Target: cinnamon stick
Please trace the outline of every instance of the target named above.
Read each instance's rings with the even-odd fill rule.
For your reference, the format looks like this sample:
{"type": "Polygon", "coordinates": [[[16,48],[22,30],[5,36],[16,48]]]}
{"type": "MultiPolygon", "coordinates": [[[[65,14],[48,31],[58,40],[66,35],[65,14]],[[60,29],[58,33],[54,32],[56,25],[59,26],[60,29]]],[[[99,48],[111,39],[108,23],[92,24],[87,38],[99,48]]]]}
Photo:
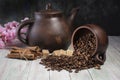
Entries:
{"type": "Polygon", "coordinates": [[[23,54],[19,53],[21,54],[17,53],[15,54],[8,54],[7,57],[10,58],[22,59],[26,59],[25,58],[29,60],[34,60],[35,58],[34,54],[23,54]]]}
{"type": "Polygon", "coordinates": [[[29,49],[34,51],[38,51],[37,52],[41,50],[38,46],[33,46],[35,47],[26,47],[29,49]]]}
{"type": "Polygon", "coordinates": [[[29,61],[29,59],[34,60],[32,59],[38,58],[42,56],[42,53],[40,51],[41,49],[37,46],[32,47],[21,48],[17,47],[12,47],[12,51],[11,49],[10,54],[7,55],[7,57],[12,58],[24,59],[28,59],[29,61]]]}

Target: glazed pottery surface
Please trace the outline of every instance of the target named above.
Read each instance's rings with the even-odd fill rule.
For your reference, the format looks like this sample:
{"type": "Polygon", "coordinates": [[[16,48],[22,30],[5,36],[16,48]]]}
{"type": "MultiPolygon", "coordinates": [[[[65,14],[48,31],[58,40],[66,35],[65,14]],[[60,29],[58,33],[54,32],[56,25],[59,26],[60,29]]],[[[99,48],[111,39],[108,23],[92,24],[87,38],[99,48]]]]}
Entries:
{"type": "Polygon", "coordinates": [[[83,36],[88,33],[91,32],[95,35],[96,40],[96,44],[95,42],[96,45],[96,48],[94,52],[93,51],[92,56],[96,58],[98,62],[98,63],[103,64],[106,59],[106,50],[108,46],[108,37],[106,33],[100,26],[92,24],[88,24],[86,25],[85,25],[78,27],[73,33],[71,41],[73,46],[75,43],[79,38],[79,37],[83,36]]]}
{"type": "Polygon", "coordinates": [[[70,43],[71,35],[71,25],[73,21],[74,17],[76,14],[78,10],[78,8],[74,8],[71,15],[68,19],[66,18],[65,17],[61,11],[52,9],[52,7],[50,3],[46,5],[46,10],[42,10],[39,12],[35,12],[35,19],[34,21],[30,20],[25,21],[20,24],[19,27],[18,32],[18,36],[19,40],[28,45],[33,46],[39,46],[40,48],[47,49],[51,51],[58,49],[67,49],[70,43]],[[28,30],[27,30],[25,38],[21,36],[21,30],[26,27],[28,27],[28,30]]]}

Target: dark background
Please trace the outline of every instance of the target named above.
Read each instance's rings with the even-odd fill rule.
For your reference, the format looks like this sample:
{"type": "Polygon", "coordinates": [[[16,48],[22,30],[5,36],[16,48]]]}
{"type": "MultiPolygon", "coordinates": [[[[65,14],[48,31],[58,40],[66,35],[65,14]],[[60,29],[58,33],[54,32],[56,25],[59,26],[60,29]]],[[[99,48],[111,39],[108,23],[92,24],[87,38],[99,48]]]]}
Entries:
{"type": "Polygon", "coordinates": [[[98,24],[99,25],[106,31],[108,35],[120,35],[120,0],[0,0],[0,23],[3,24],[9,21],[11,21],[15,20],[19,21],[25,17],[27,17],[26,16],[31,18],[34,19],[34,12],[37,11],[42,10],[40,9],[45,9],[45,5],[50,2],[51,2],[54,8],[57,9],[62,10],[66,16],[70,15],[70,12],[72,8],[79,6],[80,8],[80,9],[75,19],[74,23],[74,27],[90,23],[98,24]]]}

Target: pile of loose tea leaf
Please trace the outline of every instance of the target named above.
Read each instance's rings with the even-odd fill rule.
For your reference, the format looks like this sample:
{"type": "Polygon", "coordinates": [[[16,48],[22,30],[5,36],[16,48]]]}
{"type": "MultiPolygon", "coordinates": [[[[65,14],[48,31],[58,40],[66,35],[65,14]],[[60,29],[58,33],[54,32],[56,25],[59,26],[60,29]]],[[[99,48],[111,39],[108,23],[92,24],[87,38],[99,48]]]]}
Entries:
{"type": "Polygon", "coordinates": [[[46,59],[41,59],[40,65],[41,64],[45,65],[46,68],[48,68],[48,70],[56,70],[60,71],[62,70],[66,70],[70,72],[72,72],[73,68],[74,69],[76,73],[81,70],[85,69],[94,68],[92,67],[99,69],[100,69],[100,65],[96,63],[95,59],[94,58],[91,54],[93,53],[96,47],[96,45],[95,36],[91,33],[90,33],[86,34],[86,35],[79,38],[77,42],[76,40],[75,46],[74,44],[75,50],[72,55],[73,56],[60,55],[62,56],[50,55],[45,58],[46,59]]]}

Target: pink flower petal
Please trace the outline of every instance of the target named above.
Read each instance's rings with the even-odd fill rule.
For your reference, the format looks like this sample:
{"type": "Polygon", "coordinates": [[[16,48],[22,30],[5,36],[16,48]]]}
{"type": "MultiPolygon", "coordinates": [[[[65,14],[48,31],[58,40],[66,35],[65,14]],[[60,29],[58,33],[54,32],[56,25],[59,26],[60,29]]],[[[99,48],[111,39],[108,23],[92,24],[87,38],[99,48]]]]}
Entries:
{"type": "Polygon", "coordinates": [[[0,48],[5,48],[5,44],[2,40],[1,38],[0,40],[0,48]]]}
{"type": "Polygon", "coordinates": [[[10,22],[9,22],[5,24],[4,25],[7,30],[10,29],[10,30],[18,26],[20,24],[18,22],[14,21],[10,22]]]}
{"type": "Polygon", "coordinates": [[[18,22],[14,21],[11,22],[11,27],[16,27],[20,24],[18,22]]]}
{"type": "MultiPolygon", "coordinates": [[[[0,48],[5,48],[6,45],[4,44],[9,44],[14,43],[14,41],[17,37],[17,33],[16,35],[17,31],[17,28],[19,24],[19,22],[15,21],[11,21],[13,22],[9,22],[3,25],[5,26],[3,28],[0,24],[0,48]]],[[[26,33],[27,29],[28,28],[25,28],[21,30],[22,33],[26,33]]],[[[22,21],[21,19],[22,22],[30,19],[27,17],[25,17],[22,21]]]]}
{"type": "Polygon", "coordinates": [[[4,27],[0,25],[0,33],[1,33],[6,29],[4,27]]]}

